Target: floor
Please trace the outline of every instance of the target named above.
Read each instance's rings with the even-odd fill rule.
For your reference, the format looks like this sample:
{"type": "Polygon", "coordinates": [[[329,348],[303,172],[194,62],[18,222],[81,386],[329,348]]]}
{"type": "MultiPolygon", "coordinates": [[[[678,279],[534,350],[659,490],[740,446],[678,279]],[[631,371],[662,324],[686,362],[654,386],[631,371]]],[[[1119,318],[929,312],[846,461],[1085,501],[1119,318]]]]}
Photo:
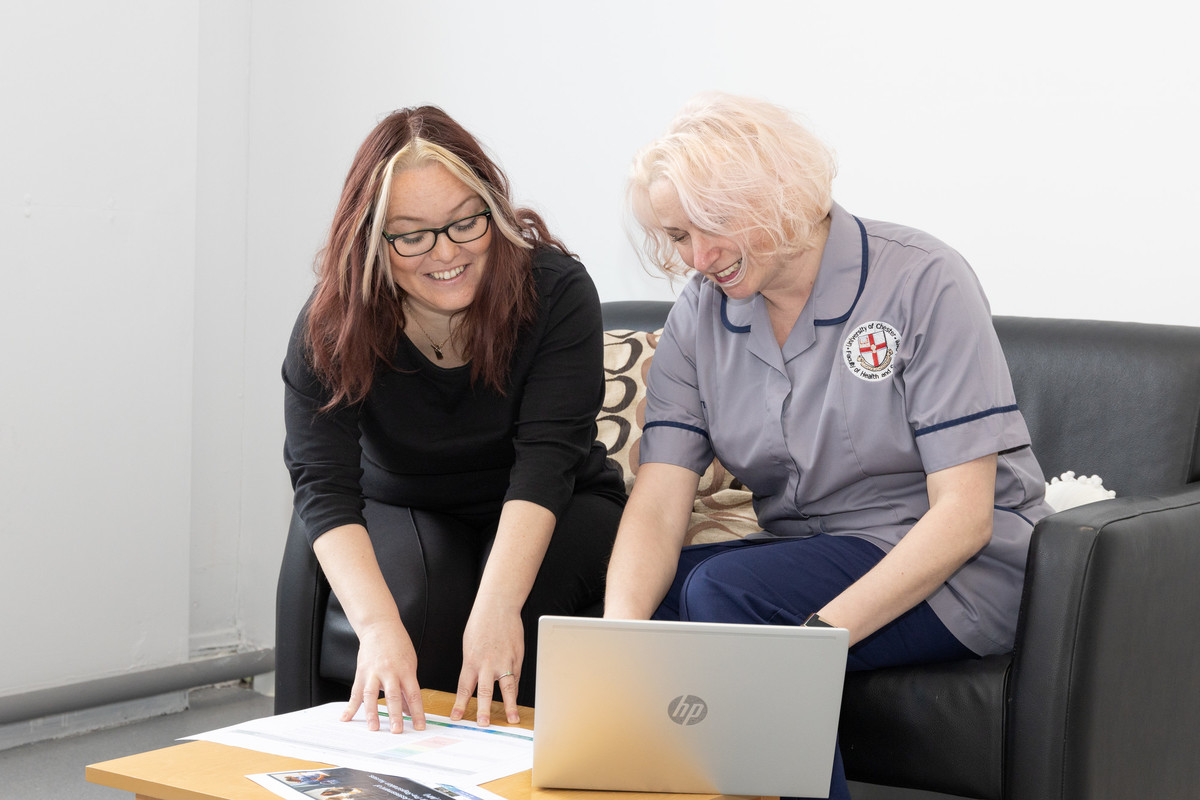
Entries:
{"type": "Polygon", "coordinates": [[[20,787],[20,797],[29,800],[132,800],[129,792],[87,783],[83,778],[86,765],[176,744],[177,738],[223,727],[270,714],[273,710],[273,699],[238,684],[194,690],[189,697],[189,708],[182,712],[133,723],[118,727],[0,751],[0,797],[9,798],[7,792],[20,787]]]}

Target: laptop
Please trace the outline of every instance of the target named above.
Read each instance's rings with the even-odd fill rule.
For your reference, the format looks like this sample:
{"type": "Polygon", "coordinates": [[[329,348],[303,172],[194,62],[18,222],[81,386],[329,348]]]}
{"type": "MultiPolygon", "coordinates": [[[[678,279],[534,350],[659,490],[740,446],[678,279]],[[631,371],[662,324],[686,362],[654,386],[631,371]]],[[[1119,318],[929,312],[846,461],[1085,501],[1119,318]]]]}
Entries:
{"type": "Polygon", "coordinates": [[[659,621],[631,621],[545,616],[539,622],[532,783],[535,788],[553,788],[778,796],[827,796],[830,784],[848,646],[846,629],[659,621]]]}

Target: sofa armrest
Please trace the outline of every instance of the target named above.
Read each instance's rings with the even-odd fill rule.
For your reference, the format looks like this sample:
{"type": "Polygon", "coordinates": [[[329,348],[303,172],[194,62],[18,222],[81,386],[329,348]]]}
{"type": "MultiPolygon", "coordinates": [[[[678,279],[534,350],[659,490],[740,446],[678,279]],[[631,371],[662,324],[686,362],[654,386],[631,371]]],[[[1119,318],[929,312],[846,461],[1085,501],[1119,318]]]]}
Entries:
{"type": "Polygon", "coordinates": [[[1010,687],[1007,796],[1029,800],[1051,799],[1185,796],[1200,784],[1200,762],[1194,756],[1200,745],[1200,484],[1193,484],[1160,496],[1127,497],[1086,505],[1046,517],[1037,526],[1032,540],[1010,687]]]}

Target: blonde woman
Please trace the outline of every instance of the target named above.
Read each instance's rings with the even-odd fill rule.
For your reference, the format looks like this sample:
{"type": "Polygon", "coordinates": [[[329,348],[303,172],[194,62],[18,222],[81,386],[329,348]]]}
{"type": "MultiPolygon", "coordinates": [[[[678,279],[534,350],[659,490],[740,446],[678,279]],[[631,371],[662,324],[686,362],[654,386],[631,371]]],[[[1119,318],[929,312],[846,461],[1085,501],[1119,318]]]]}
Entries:
{"type": "MultiPolygon", "coordinates": [[[[651,260],[668,271],[692,274],[669,317],[648,377],[647,406],[637,479],[623,517],[608,572],[605,616],[840,627],[850,631],[849,670],[958,659],[1011,650],[1030,532],[1050,509],[1043,501],[1043,482],[980,285],[961,255],[917,229],[857,218],[831,200],[832,154],[785,110],[764,102],[730,95],[705,95],[683,108],[666,134],[636,157],[628,194],[651,260]],[[761,534],[734,542],[681,547],[700,474],[715,455],[753,493],[761,534]]],[[[848,797],[840,756],[836,762],[830,797],[848,797]]]]}

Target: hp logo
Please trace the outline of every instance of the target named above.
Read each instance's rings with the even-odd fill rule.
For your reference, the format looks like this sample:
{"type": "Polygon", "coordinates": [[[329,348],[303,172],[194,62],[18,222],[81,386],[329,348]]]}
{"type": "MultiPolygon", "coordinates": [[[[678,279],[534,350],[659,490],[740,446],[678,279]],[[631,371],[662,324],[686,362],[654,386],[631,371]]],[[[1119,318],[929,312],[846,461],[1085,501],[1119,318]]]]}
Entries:
{"type": "Polygon", "coordinates": [[[670,702],[668,708],[668,713],[671,720],[677,724],[684,726],[697,724],[704,720],[708,712],[708,707],[704,700],[695,695],[678,696],[670,702]]]}

